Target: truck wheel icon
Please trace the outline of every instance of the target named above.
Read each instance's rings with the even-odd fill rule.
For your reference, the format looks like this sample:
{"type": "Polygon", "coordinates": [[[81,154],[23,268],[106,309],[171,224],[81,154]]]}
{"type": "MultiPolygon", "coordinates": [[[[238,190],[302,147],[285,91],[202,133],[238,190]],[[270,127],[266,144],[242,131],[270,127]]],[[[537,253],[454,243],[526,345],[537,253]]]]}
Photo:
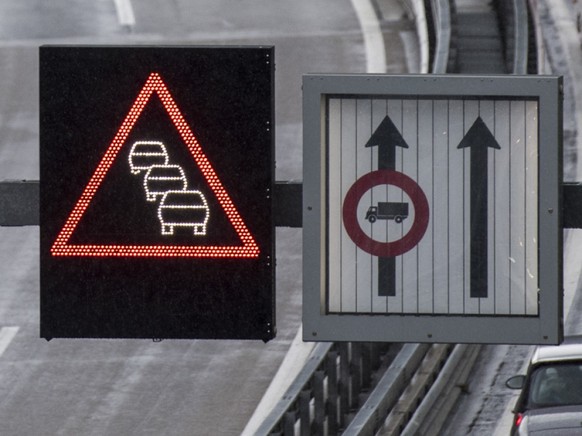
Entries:
{"type": "Polygon", "coordinates": [[[196,190],[190,191],[173,190],[165,193],[158,208],[158,216],[161,226],[161,231],[162,235],[174,235],[174,227],[191,227],[194,236],[202,236],[206,235],[206,229],[209,216],[209,208],[206,200],[202,192],[196,190]]]}
{"type": "Polygon", "coordinates": [[[376,217],[375,215],[371,215],[368,217],[368,221],[373,224],[374,223],[376,222],[376,217]]]}
{"type": "Polygon", "coordinates": [[[403,217],[401,216],[396,216],[394,219],[396,223],[401,223],[403,221],[403,217]]]}

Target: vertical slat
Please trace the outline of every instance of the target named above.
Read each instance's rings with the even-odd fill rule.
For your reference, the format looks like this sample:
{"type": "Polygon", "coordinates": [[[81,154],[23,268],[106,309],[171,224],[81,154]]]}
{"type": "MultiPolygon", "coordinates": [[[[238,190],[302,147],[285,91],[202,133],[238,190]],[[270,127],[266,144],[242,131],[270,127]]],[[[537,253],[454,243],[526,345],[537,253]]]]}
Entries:
{"type": "Polygon", "coordinates": [[[349,350],[349,343],[341,343],[339,348],[340,350],[340,382],[339,386],[340,390],[340,402],[341,424],[343,428],[347,423],[350,407],[350,373],[349,350]]]}
{"type": "Polygon", "coordinates": [[[372,367],[371,358],[371,344],[367,343],[362,344],[361,364],[362,370],[362,388],[365,389],[369,388],[371,384],[372,367]]]}
{"type": "Polygon", "coordinates": [[[300,428],[300,435],[311,435],[311,414],[310,410],[311,390],[305,390],[300,393],[299,398],[299,406],[300,428]]]}
{"type": "Polygon", "coordinates": [[[286,412],[284,416],[283,429],[283,435],[286,436],[294,436],[295,428],[296,417],[296,413],[293,411],[289,411],[291,412],[286,412]]]}
{"type": "Polygon", "coordinates": [[[352,408],[357,408],[359,405],[359,399],[357,394],[361,391],[362,383],[361,352],[361,343],[355,343],[355,342],[350,345],[352,345],[352,349],[350,366],[351,370],[351,384],[352,388],[351,390],[354,395],[352,395],[350,406],[352,408]]]}
{"type": "Polygon", "coordinates": [[[324,381],[325,375],[323,371],[320,370],[315,372],[314,377],[313,385],[314,399],[314,421],[313,425],[314,433],[320,435],[324,435],[325,409],[325,402],[324,381]]]}
{"type": "Polygon", "coordinates": [[[328,419],[328,434],[333,435],[337,433],[339,425],[338,408],[338,381],[337,362],[338,352],[332,351],[326,356],[326,368],[328,384],[327,391],[328,398],[327,399],[327,407],[326,407],[328,419]]]}

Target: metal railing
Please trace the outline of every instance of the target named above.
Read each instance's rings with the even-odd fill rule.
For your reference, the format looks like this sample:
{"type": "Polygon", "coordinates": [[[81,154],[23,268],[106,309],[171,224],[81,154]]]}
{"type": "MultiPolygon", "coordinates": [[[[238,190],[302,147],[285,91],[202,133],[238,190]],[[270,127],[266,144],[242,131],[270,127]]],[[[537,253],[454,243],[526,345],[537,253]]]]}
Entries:
{"type": "Polygon", "coordinates": [[[337,434],[358,435],[384,434],[389,435],[423,433],[428,427],[432,431],[441,428],[467,382],[472,367],[480,351],[479,345],[348,343],[320,343],[314,349],[307,362],[285,393],[258,427],[256,435],[333,435],[337,434]]]}
{"type": "Polygon", "coordinates": [[[287,390],[258,428],[255,434],[262,435],[285,435],[336,434],[348,426],[356,411],[376,385],[381,376],[396,357],[402,346],[398,344],[374,343],[319,343],[314,349],[305,365],[287,390]]]}
{"type": "Polygon", "coordinates": [[[435,44],[432,68],[431,72],[434,74],[442,74],[446,73],[449,65],[452,28],[451,17],[451,10],[449,0],[431,0],[432,17],[434,24],[435,34],[434,38],[435,44]]]}
{"type": "Polygon", "coordinates": [[[501,22],[501,31],[505,47],[505,59],[508,71],[514,74],[527,74],[528,64],[528,42],[529,38],[528,21],[528,6],[526,0],[495,0],[495,6],[501,22]]]}
{"type": "MultiPolygon", "coordinates": [[[[528,66],[528,53],[536,52],[535,43],[535,38],[531,38],[528,8],[528,2],[524,0],[495,0],[494,5],[501,24],[500,30],[504,46],[504,57],[508,72],[515,74],[528,74],[528,72],[535,72],[535,66],[528,66]]],[[[434,31],[434,35],[429,36],[428,41],[434,41],[435,46],[429,48],[429,52],[433,53],[431,69],[432,73],[441,74],[448,72],[459,72],[456,67],[457,63],[455,58],[458,50],[456,48],[458,41],[454,34],[456,11],[454,7],[454,0],[429,0],[430,12],[426,14],[427,18],[432,20],[432,25],[426,26],[434,31]]]]}

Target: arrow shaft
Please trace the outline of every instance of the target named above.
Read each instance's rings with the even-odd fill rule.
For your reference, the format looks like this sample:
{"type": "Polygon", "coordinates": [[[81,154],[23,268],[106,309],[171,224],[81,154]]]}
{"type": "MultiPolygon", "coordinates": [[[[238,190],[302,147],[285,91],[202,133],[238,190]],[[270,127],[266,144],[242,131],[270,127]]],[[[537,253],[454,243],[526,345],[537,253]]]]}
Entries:
{"type": "Polygon", "coordinates": [[[395,170],[395,160],[396,148],[393,146],[380,146],[378,152],[378,169],[384,169],[395,170]]]}
{"type": "MultiPolygon", "coordinates": [[[[378,170],[395,170],[396,162],[396,147],[408,148],[406,142],[387,114],[364,147],[378,147],[378,170]]],[[[395,257],[384,257],[380,256],[378,259],[378,290],[379,296],[395,296],[395,257]]]]}
{"type": "Polygon", "coordinates": [[[378,296],[396,296],[395,263],[395,257],[378,257],[378,296]]]}
{"type": "Polygon", "coordinates": [[[471,147],[471,165],[470,188],[471,192],[470,209],[470,219],[471,225],[470,236],[471,240],[470,259],[470,294],[471,298],[487,298],[488,294],[488,195],[487,147],[471,147]]]}
{"type": "MultiPolygon", "coordinates": [[[[395,296],[396,292],[395,277],[396,273],[395,266],[395,257],[378,257],[378,296],[395,296]]],[[[395,163],[396,147],[389,145],[379,146],[378,155],[378,169],[382,169],[395,170],[395,163]]]]}

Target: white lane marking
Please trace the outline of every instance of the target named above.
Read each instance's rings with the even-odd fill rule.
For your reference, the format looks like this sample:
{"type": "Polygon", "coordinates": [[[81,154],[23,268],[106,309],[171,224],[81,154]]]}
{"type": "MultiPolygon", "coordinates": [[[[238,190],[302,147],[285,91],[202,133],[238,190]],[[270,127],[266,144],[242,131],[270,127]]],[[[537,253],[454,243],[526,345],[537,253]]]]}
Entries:
{"type": "Polygon", "coordinates": [[[16,335],[20,327],[4,327],[0,329],[0,356],[2,355],[16,335]]]}
{"type": "Polygon", "coordinates": [[[366,73],[386,73],[386,59],[384,42],[378,18],[371,1],[369,0],[350,0],[355,11],[363,33],[366,56],[366,62],[367,64],[366,73]]]}
{"type": "Polygon", "coordinates": [[[132,7],[131,0],[114,0],[115,5],[119,22],[123,26],[135,26],[135,19],[134,12],[132,7]]]}

